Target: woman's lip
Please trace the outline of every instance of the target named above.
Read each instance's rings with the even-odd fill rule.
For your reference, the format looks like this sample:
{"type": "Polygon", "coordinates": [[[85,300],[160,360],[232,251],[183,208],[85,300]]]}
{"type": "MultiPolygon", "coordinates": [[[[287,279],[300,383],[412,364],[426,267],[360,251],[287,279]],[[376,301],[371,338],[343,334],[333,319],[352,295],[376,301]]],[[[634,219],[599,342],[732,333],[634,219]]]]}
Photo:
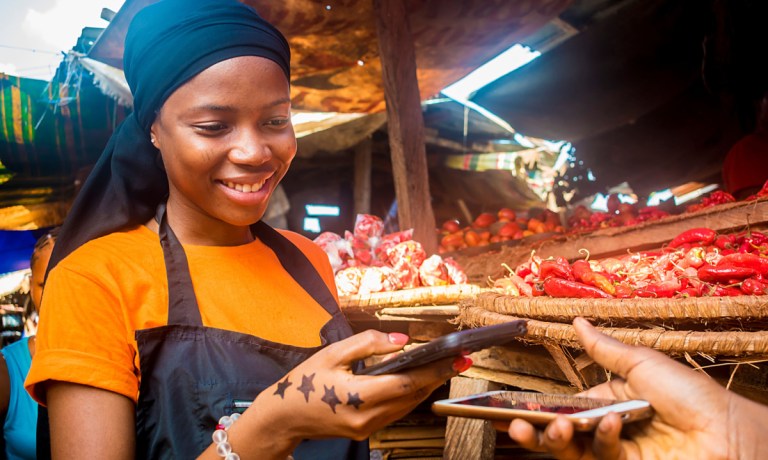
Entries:
{"type": "Polygon", "coordinates": [[[259,190],[247,192],[237,190],[228,186],[222,181],[217,181],[218,184],[222,191],[231,199],[244,205],[254,205],[260,203],[267,197],[270,192],[270,184],[272,180],[272,176],[271,176],[265,180],[259,190]]]}

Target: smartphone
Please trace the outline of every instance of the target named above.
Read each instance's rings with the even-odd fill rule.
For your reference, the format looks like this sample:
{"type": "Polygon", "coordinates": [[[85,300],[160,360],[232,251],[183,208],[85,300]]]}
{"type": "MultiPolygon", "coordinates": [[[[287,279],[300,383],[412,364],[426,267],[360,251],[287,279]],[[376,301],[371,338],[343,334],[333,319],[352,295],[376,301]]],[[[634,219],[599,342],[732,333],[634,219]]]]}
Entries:
{"type": "Polygon", "coordinates": [[[366,375],[378,375],[398,372],[416,367],[448,357],[465,355],[495,345],[501,345],[509,342],[527,332],[526,320],[516,320],[511,322],[458,331],[437,338],[425,344],[414,347],[394,357],[371,366],[356,370],[355,374],[366,375]]]}
{"type": "Polygon", "coordinates": [[[621,416],[623,423],[627,423],[648,418],[653,415],[653,409],[647,401],[640,400],[620,401],[591,398],[560,394],[547,394],[517,391],[493,391],[465,397],[435,401],[432,406],[433,412],[438,415],[509,421],[516,418],[524,419],[535,425],[545,425],[559,414],[563,414],[572,421],[576,431],[593,431],[602,417],[611,412],[615,412],[621,416]]]}

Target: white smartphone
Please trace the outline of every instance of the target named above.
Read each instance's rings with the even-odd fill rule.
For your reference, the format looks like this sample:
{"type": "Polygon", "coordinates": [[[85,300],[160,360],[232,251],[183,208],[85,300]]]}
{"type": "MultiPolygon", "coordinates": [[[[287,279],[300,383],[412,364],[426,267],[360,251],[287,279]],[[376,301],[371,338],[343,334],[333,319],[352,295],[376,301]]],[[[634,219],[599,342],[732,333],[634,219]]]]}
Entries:
{"type": "Polygon", "coordinates": [[[648,418],[653,415],[653,409],[647,401],[640,400],[620,401],[597,399],[560,394],[546,394],[531,392],[503,391],[493,391],[464,397],[434,401],[431,409],[437,415],[487,419],[492,420],[510,421],[516,418],[524,419],[535,425],[546,425],[559,414],[563,414],[572,421],[577,431],[594,431],[601,418],[611,412],[615,412],[621,416],[623,423],[627,423],[648,418]]]}

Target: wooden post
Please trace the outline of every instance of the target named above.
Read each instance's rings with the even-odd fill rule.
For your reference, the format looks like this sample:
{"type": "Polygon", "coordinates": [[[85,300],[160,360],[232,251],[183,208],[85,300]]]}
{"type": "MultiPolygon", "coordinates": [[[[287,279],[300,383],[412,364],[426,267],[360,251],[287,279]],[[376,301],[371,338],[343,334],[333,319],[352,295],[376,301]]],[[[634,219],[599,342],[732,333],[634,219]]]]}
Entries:
{"type": "Polygon", "coordinates": [[[414,228],[414,239],[420,242],[428,254],[437,253],[438,244],[435,232],[435,219],[430,199],[429,182],[424,135],[424,123],[416,71],[415,51],[404,0],[373,0],[384,85],[390,146],[400,229],[414,228]]]}
{"type": "MultiPolygon", "coordinates": [[[[482,460],[491,460],[495,457],[496,437],[496,431],[490,421],[486,420],[457,417],[448,417],[445,438],[444,460],[463,460],[467,459],[482,460]]],[[[498,389],[499,385],[495,383],[480,379],[475,379],[458,376],[452,379],[450,385],[450,398],[456,398],[498,389]]]]}
{"type": "Polygon", "coordinates": [[[355,148],[354,157],[354,206],[355,214],[370,214],[371,196],[371,178],[372,156],[372,140],[370,136],[366,136],[355,148]]]}

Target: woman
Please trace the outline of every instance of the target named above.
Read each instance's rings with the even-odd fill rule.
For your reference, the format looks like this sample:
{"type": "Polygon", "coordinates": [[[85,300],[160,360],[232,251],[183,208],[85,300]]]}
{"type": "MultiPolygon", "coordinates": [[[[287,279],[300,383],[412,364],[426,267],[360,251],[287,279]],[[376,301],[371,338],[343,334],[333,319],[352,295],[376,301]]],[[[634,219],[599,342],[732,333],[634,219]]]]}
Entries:
{"type": "Polygon", "coordinates": [[[165,0],[139,11],[129,28],[124,53],[124,70],[134,95],[134,111],[114,135],[75,203],[57,244],[46,290],[39,332],[39,349],[26,384],[32,396],[49,407],[51,446],[55,458],[199,458],[318,459],[367,458],[366,436],[409,412],[433,390],[472,362],[460,358],[401,374],[376,377],[355,376],[350,370],[364,357],[400,350],[407,337],[370,331],[353,336],[336,302],[332,271],[324,253],[308,240],[290,232],[278,232],[260,222],[270,197],[296,154],[296,141],[290,120],[289,51],[285,38],[247,6],[233,0],[165,0]],[[243,413],[231,427],[230,413],[243,413]]]}
{"type": "MultiPolygon", "coordinates": [[[[0,363],[0,412],[4,421],[3,430],[4,452],[6,459],[36,459],[36,449],[35,436],[37,417],[37,404],[24,389],[24,381],[30,368],[31,360],[35,353],[35,336],[31,335],[3,348],[0,363]]],[[[39,309],[46,270],[58,231],[57,227],[42,235],[36,242],[30,261],[30,299],[35,312],[39,313],[39,309]]]]}

